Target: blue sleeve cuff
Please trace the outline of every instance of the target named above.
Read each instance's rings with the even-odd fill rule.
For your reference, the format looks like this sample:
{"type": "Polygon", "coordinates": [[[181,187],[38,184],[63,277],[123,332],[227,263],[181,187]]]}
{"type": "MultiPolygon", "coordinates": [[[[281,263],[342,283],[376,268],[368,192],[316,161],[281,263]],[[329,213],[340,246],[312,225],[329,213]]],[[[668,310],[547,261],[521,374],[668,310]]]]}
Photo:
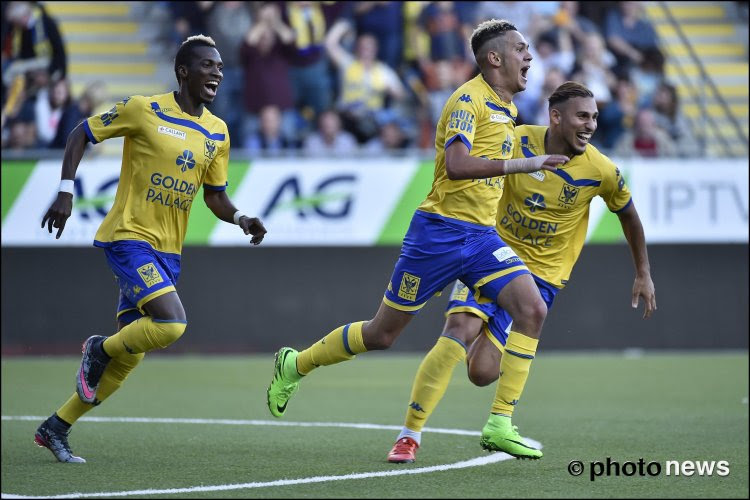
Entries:
{"type": "Polygon", "coordinates": [[[87,136],[89,140],[92,144],[97,144],[98,142],[95,138],[92,132],[88,123],[87,119],[82,122],[83,123],[83,127],[87,136]]]}
{"type": "Polygon", "coordinates": [[[203,187],[206,189],[214,191],[225,191],[227,187],[228,183],[224,185],[220,186],[216,186],[203,183],[203,187]]]}
{"type": "Polygon", "coordinates": [[[447,149],[449,145],[457,139],[459,139],[466,145],[470,152],[472,148],[472,144],[469,141],[464,135],[459,133],[450,138],[445,144],[444,149],[447,149]]]}
{"type": "Polygon", "coordinates": [[[627,209],[633,202],[632,197],[631,197],[627,204],[625,206],[618,210],[613,211],[613,213],[619,213],[627,209]]]}

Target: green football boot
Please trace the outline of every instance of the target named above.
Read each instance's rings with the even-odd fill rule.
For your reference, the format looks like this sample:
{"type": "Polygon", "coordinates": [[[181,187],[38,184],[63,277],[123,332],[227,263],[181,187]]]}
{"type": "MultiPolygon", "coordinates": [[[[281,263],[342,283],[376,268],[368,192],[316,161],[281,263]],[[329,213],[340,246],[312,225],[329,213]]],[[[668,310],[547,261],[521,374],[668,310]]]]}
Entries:
{"type": "Polygon", "coordinates": [[[296,371],[296,359],[299,351],[288,347],[283,347],[275,354],[275,362],[273,378],[267,390],[267,402],[269,410],[274,417],[281,418],[285,413],[289,399],[298,389],[299,385],[299,381],[292,381],[284,375],[292,370],[296,371]]]}
{"type": "Polygon", "coordinates": [[[492,451],[499,451],[504,452],[519,459],[540,459],[543,455],[541,451],[526,444],[523,439],[517,431],[517,427],[512,425],[510,417],[491,414],[487,422],[483,428],[481,437],[480,444],[485,450],[492,451]]]}

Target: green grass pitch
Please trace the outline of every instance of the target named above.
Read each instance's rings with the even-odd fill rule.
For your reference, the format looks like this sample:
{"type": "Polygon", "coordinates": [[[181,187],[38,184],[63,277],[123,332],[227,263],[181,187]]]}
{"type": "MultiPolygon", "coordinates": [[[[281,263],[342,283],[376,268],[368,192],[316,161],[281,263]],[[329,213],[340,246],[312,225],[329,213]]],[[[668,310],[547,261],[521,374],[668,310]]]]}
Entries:
{"type": "MultiPolygon", "coordinates": [[[[70,439],[73,451],[89,460],[87,464],[58,464],[50,452],[33,445],[33,433],[40,421],[16,419],[21,416],[49,416],[74,390],[74,376],[80,358],[6,358],[2,359],[2,496],[93,494],[178,489],[148,498],[352,498],[520,498],[555,497],[748,498],[748,353],[649,353],[631,358],[618,353],[541,353],[534,362],[527,387],[513,418],[521,433],[542,443],[545,455],[539,462],[510,460],[445,471],[445,465],[490,455],[480,449],[478,436],[424,432],[416,464],[395,465],[384,462],[397,430],[296,426],[300,422],[365,423],[400,426],[421,355],[363,354],[354,361],[318,370],[304,380],[283,421],[290,426],[185,423],[82,421],[74,426],[70,439]],[[661,462],[660,476],[603,476],[590,481],[590,462],[607,460],[661,462]],[[729,461],[728,476],[667,476],[664,467],[666,461],[729,461]],[[571,460],[580,460],[586,469],[580,477],[571,476],[567,469],[571,460]],[[242,488],[202,491],[189,488],[244,484],[242,488]],[[401,471],[401,475],[383,477],[381,471],[401,471]],[[283,479],[309,481],[293,484],[278,483],[283,479]],[[402,474],[413,468],[417,474],[402,474]]],[[[237,357],[158,356],[148,356],[116,395],[88,415],[94,417],[123,417],[272,420],[265,405],[265,391],[272,373],[273,355],[237,357]]],[[[458,367],[443,401],[428,423],[429,427],[479,431],[486,420],[495,387],[478,388],[469,384],[463,366],[458,367]]],[[[144,493],[120,494],[116,497],[144,497],[144,493]]]]}

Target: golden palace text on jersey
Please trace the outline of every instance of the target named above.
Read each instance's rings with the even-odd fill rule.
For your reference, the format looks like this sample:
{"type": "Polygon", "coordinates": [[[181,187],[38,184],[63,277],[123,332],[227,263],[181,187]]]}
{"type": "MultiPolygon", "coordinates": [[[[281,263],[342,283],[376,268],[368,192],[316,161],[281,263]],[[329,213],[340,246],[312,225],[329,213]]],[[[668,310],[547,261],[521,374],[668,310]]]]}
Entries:
{"type": "Polygon", "coordinates": [[[114,204],[97,231],[94,244],[103,247],[120,240],[144,240],[157,251],[180,254],[185,235],[190,209],[201,184],[205,189],[226,190],[230,140],[225,123],[204,108],[201,117],[195,117],[182,111],[171,92],[150,97],[136,96],[125,99],[103,114],[88,118],[83,124],[89,140],[95,144],[109,138],[124,136],[121,172],[114,204]]]}
{"type": "Polygon", "coordinates": [[[460,140],[468,147],[471,156],[493,159],[508,159],[512,158],[514,139],[513,131],[517,114],[515,105],[502,101],[480,74],[458,88],[447,101],[437,126],[436,137],[436,153],[434,179],[431,191],[418,209],[452,218],[487,226],[494,226],[498,201],[502,192],[503,176],[483,179],[459,180],[449,180],[445,168],[445,150],[453,141],[460,140]]]}
{"type": "MultiPolygon", "coordinates": [[[[584,243],[587,231],[590,202],[596,196],[601,196],[610,210],[616,213],[625,209],[632,203],[631,195],[619,170],[612,161],[589,144],[583,154],[575,156],[555,172],[541,171],[529,174],[517,174],[506,176],[505,187],[500,203],[497,220],[497,229],[502,239],[513,248],[534,275],[559,288],[565,287],[584,243]]],[[[545,154],[544,140],[548,127],[523,125],[515,129],[516,143],[513,157],[520,158],[545,154]]]]}

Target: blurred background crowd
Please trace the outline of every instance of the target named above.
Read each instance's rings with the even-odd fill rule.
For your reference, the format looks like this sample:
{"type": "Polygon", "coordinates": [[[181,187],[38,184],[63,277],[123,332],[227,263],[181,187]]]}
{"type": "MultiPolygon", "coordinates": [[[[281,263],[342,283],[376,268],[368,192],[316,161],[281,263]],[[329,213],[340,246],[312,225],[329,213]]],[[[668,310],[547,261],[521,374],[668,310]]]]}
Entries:
{"type": "MultiPolygon", "coordinates": [[[[548,124],[546,97],[565,80],[581,81],[593,91],[601,113],[593,143],[607,153],[623,156],[635,154],[646,157],[695,155],[697,144],[689,121],[682,112],[675,84],[664,75],[665,57],[655,28],[644,15],[643,2],[523,2],[422,2],[418,1],[298,2],[181,1],[149,3],[147,15],[160,27],[151,42],[160,46],[166,66],[185,37],[201,33],[214,37],[224,62],[224,76],[216,100],[209,108],[228,124],[233,148],[243,148],[253,154],[343,155],[360,151],[379,153],[433,149],[436,123],[448,95],[478,72],[468,41],[477,24],[492,17],[510,20],[530,43],[533,60],[526,90],[515,97],[520,123],[548,124]]],[[[2,149],[63,148],[68,133],[84,118],[124,97],[107,92],[107,81],[93,81],[74,96],[69,83],[65,41],[56,21],[39,2],[2,2],[3,111],[2,149]]],[[[737,11],[747,17],[745,2],[737,11]]],[[[177,88],[173,79],[163,89],[177,88]]]]}

